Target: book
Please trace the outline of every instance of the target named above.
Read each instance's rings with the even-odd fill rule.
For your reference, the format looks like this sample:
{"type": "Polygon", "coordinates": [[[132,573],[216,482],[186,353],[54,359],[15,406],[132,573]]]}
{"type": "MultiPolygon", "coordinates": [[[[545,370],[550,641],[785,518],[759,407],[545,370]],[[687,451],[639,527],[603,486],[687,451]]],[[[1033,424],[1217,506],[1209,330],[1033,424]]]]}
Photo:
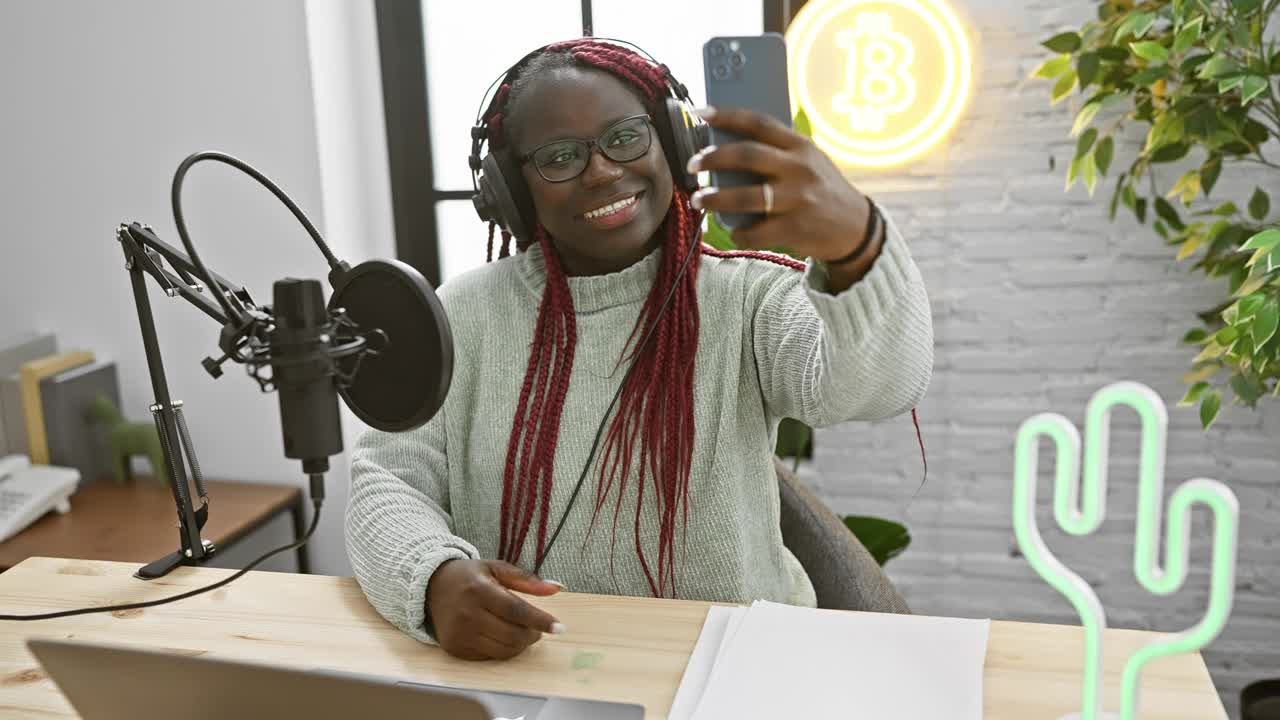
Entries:
{"type": "Polygon", "coordinates": [[[51,376],[41,381],[40,388],[49,453],[49,464],[74,468],[79,470],[82,484],[87,484],[112,475],[114,459],[111,455],[110,445],[106,440],[107,429],[93,422],[89,415],[89,411],[98,395],[104,396],[117,408],[120,404],[116,365],[108,361],[98,361],[51,376]]]}
{"type": "Polygon", "coordinates": [[[28,455],[32,464],[49,464],[49,454],[42,401],[40,397],[40,381],[48,377],[73,368],[90,363],[94,360],[93,354],[86,351],[69,351],[25,363],[19,371],[22,401],[27,437],[28,455]]]}
{"type": "Polygon", "coordinates": [[[18,373],[23,363],[56,354],[57,350],[55,336],[48,333],[29,332],[0,340],[0,457],[11,454],[27,454],[25,423],[18,386],[18,373]],[[6,392],[3,384],[11,380],[13,384],[12,391],[6,392]]]}

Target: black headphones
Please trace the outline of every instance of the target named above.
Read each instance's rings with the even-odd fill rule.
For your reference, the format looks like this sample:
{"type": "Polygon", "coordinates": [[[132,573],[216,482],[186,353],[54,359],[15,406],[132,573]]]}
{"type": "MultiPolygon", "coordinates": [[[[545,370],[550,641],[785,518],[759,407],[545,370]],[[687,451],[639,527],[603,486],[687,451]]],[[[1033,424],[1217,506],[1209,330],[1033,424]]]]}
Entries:
{"type": "MultiPolygon", "coordinates": [[[[486,118],[492,111],[496,96],[486,102],[494,88],[513,81],[524,66],[532,59],[549,48],[564,43],[556,42],[539,48],[529,53],[500,76],[486,92],[471,132],[472,147],[469,162],[473,178],[473,204],[482,221],[494,222],[522,242],[529,242],[536,220],[532,198],[517,161],[508,149],[491,150],[481,158],[481,147],[486,141],[488,130],[486,118]]],[[[669,68],[632,43],[610,38],[583,37],[582,40],[605,41],[630,46],[660,69],[665,77],[668,92],[653,120],[676,187],[691,192],[698,188],[696,176],[686,173],[687,160],[709,143],[709,128],[694,115],[686,86],[676,80],[669,68]]]]}

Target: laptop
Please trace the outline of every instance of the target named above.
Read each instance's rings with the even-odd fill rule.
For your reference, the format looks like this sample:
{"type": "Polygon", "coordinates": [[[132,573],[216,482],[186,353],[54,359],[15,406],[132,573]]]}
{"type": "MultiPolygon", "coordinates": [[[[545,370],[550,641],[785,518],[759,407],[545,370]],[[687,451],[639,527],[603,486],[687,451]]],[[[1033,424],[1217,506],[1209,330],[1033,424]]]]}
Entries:
{"type": "Polygon", "coordinates": [[[642,720],[645,710],[639,705],[489,691],[467,690],[374,676],[323,670],[302,670],[113,645],[33,638],[26,644],[84,720],[133,720],[144,717],[172,716],[197,720],[307,718],[311,720],[350,718],[412,718],[422,720],[642,720]]]}

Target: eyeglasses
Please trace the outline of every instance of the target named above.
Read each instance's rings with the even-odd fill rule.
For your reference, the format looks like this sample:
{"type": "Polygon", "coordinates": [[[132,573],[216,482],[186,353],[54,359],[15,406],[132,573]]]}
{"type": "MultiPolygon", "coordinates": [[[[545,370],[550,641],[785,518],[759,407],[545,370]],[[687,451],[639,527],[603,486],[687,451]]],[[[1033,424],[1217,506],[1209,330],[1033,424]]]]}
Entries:
{"type": "Polygon", "coordinates": [[[635,160],[645,155],[649,149],[652,139],[649,115],[643,114],[625,118],[611,125],[595,140],[564,139],[547,143],[520,157],[521,165],[532,160],[540,176],[549,182],[558,183],[574,179],[584,171],[589,163],[593,149],[598,148],[603,155],[614,162],[623,163],[635,160]]]}

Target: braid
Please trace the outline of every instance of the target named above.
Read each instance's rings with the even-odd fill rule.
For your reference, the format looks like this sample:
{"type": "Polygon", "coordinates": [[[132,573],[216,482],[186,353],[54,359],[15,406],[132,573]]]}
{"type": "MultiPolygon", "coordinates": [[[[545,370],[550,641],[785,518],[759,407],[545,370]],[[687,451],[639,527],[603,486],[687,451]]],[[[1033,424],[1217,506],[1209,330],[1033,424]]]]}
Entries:
{"type": "MultiPolygon", "coordinates": [[[[803,270],[801,263],[770,253],[717,251],[700,243],[701,213],[691,206],[689,193],[676,188],[669,212],[658,231],[664,239],[659,271],[618,361],[631,360],[635,365],[623,385],[616,414],[611,418],[600,459],[591,530],[611,495],[615,495],[610,563],[612,573],[620,512],[634,464],[636,505],[633,527],[635,550],[653,596],[676,597],[676,527],[688,528],[691,465],[694,445],[693,379],[699,332],[697,277],[702,255],[756,258],[803,270]],[[651,489],[658,512],[658,548],[645,548],[641,538],[645,496],[651,489]],[[698,247],[672,296],[669,311],[659,312],[689,252],[698,247]]],[[[556,449],[577,339],[576,317],[568,282],[548,232],[538,223],[531,238],[517,242],[517,251],[540,251],[545,261],[546,280],[504,464],[499,549],[501,559],[517,564],[537,515],[536,551],[538,561],[545,553],[556,449]]],[[[627,49],[588,39],[555,43],[525,66],[520,75],[501,86],[486,114],[489,147],[500,150],[509,144],[504,122],[536,74],[560,67],[586,67],[608,72],[642,94],[651,110],[658,107],[666,91],[666,71],[627,49]]],[[[511,235],[504,231],[499,258],[509,256],[511,235]]],[[[488,258],[492,259],[493,230],[491,226],[488,258]]],[[[681,530],[681,551],[684,555],[686,533],[681,530]]]]}

